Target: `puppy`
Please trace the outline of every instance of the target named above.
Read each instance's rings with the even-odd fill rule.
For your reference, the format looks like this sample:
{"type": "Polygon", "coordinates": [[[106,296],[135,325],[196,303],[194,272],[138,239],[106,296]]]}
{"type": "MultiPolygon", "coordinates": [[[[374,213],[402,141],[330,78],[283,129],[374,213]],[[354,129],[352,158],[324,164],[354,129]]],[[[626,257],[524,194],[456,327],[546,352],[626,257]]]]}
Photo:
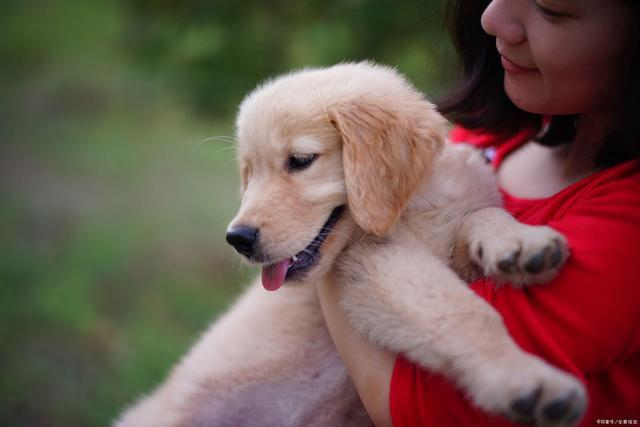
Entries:
{"type": "Polygon", "coordinates": [[[359,334],[392,351],[402,353],[425,368],[447,375],[483,410],[537,425],[573,425],[587,406],[585,390],[579,381],[520,349],[509,336],[497,312],[468,288],[465,281],[484,275],[520,286],[552,279],[568,255],[565,238],[549,228],[520,225],[500,208],[500,197],[493,172],[475,149],[445,142],[446,122],[426,99],[393,69],[366,62],[295,72],[264,83],[244,99],[237,118],[238,155],[242,187],[241,207],[228,228],[227,241],[250,262],[263,265],[261,280],[252,285],[230,311],[217,321],[156,391],[126,413],[116,426],[358,426],[371,424],[326,331],[312,283],[330,279],[340,288],[341,304],[359,334]],[[562,417],[547,417],[547,408],[561,408],[562,417]]]}

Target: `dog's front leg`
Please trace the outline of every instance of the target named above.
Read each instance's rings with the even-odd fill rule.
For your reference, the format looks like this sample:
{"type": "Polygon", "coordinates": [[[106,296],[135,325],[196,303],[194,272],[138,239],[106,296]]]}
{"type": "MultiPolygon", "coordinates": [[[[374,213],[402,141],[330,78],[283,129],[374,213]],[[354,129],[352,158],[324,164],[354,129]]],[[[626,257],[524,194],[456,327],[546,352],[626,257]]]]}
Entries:
{"type": "Polygon", "coordinates": [[[480,276],[490,277],[500,282],[506,282],[516,286],[547,282],[555,276],[567,258],[569,253],[567,241],[561,234],[547,226],[533,226],[520,223],[502,208],[491,207],[478,210],[466,216],[458,232],[453,252],[452,262],[454,267],[466,281],[471,281],[480,276]]]}
{"type": "Polygon", "coordinates": [[[349,249],[341,259],[334,273],[334,280],[340,287],[341,304],[356,329],[370,340],[395,352],[402,352],[410,359],[428,369],[447,375],[470,396],[476,405],[490,412],[501,413],[514,420],[534,422],[539,425],[566,425],[581,414],[585,405],[585,393],[581,384],[575,379],[537,358],[522,351],[510,337],[498,313],[488,304],[472,292],[443,261],[432,255],[428,248],[409,233],[405,233],[397,242],[367,243],[349,249]],[[552,420],[547,417],[550,408],[563,407],[562,416],[552,420]]]}

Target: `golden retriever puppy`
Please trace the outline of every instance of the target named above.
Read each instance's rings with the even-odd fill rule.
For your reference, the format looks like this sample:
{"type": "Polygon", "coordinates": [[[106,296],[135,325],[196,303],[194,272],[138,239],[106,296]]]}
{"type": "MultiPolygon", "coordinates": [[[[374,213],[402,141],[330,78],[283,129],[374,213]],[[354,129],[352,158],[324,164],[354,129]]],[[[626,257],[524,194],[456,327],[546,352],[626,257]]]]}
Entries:
{"type": "Polygon", "coordinates": [[[393,69],[366,62],[319,69],[309,69],[279,77],[260,86],[243,101],[237,119],[238,156],[242,183],[241,208],[229,226],[227,239],[249,262],[263,264],[261,280],[253,284],[227,314],[217,321],[173,371],[169,378],[151,395],[125,413],[116,426],[358,426],[371,424],[325,329],[313,283],[330,279],[340,286],[341,302],[355,329],[375,343],[406,356],[423,367],[449,376],[479,408],[517,420],[543,426],[574,425],[585,410],[586,395],[581,382],[522,350],[510,338],[497,312],[468,288],[465,281],[483,275],[522,286],[551,279],[568,255],[565,238],[549,228],[520,225],[500,208],[500,196],[493,172],[475,149],[445,142],[446,123],[430,103],[393,69]]]}

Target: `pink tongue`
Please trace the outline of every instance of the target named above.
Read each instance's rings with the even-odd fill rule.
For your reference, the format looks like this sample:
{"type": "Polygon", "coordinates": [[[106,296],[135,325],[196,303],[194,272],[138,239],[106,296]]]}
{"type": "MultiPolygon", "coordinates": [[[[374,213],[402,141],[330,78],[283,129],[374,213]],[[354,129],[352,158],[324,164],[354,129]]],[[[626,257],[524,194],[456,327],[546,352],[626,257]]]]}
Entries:
{"type": "Polygon", "coordinates": [[[263,286],[266,290],[270,291],[274,291],[280,288],[284,281],[288,268],[289,264],[289,260],[287,259],[282,261],[263,267],[262,274],[262,280],[263,286]]]}

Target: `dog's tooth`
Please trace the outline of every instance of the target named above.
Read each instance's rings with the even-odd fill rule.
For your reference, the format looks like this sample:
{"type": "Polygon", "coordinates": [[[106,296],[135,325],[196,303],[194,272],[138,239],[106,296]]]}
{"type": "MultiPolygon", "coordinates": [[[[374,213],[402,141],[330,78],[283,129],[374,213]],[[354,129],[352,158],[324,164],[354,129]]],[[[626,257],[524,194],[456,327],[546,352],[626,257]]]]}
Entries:
{"type": "Polygon", "coordinates": [[[295,255],[293,255],[292,259],[295,263],[298,259],[299,258],[295,255]]]}

